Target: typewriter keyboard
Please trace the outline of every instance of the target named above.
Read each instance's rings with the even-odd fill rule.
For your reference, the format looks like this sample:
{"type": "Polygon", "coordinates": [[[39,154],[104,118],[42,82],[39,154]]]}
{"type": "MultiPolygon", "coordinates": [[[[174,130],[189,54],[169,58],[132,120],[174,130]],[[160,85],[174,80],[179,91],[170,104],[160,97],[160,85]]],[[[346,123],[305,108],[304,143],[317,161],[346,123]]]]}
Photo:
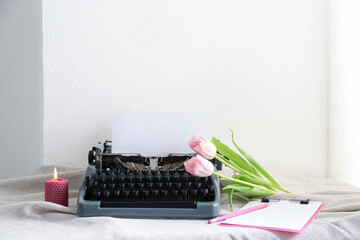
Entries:
{"type": "Polygon", "coordinates": [[[167,171],[163,170],[126,170],[125,172],[117,169],[113,170],[109,170],[101,171],[97,171],[91,176],[86,177],[86,187],[85,200],[94,201],[101,201],[100,207],[105,208],[109,207],[124,208],[196,208],[197,201],[205,202],[214,200],[215,196],[213,183],[210,177],[196,177],[189,174],[183,169],[171,170],[167,171]]]}

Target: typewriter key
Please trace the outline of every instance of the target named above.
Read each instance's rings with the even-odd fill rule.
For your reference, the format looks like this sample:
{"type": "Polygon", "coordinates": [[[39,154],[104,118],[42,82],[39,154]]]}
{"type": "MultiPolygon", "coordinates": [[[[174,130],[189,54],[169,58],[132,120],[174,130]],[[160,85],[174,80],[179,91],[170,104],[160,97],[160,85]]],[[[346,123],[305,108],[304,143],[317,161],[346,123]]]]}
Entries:
{"type": "Polygon", "coordinates": [[[156,170],[151,170],[151,174],[154,175],[155,175],[159,172],[156,170]]]}
{"type": "Polygon", "coordinates": [[[169,182],[165,183],[166,187],[171,188],[172,186],[172,182],[169,182]]]}
{"type": "Polygon", "coordinates": [[[175,172],[175,170],[169,170],[169,172],[172,176],[175,172]]]}
{"type": "Polygon", "coordinates": [[[119,177],[117,177],[119,182],[124,182],[125,178],[125,177],[124,173],[122,173],[117,176],[119,177]]]}
{"type": "Polygon", "coordinates": [[[165,175],[166,174],[166,170],[161,169],[160,171],[161,175],[165,175]]]}
{"type": "Polygon", "coordinates": [[[147,175],[148,174],[148,170],[145,169],[141,171],[143,175],[147,175]]]}
{"type": "Polygon", "coordinates": [[[192,186],[192,182],[186,182],[185,185],[187,187],[191,187],[192,186]]]}
{"type": "Polygon", "coordinates": [[[149,174],[145,176],[145,181],[147,182],[151,182],[153,178],[151,174],[149,174]]]}
{"type": "Polygon", "coordinates": [[[142,182],[144,178],[142,173],[138,174],[136,177],[136,181],[138,182],[142,182]]]}
{"type": "Polygon", "coordinates": [[[198,189],[192,189],[191,191],[191,195],[194,196],[196,196],[198,191],[196,190],[198,189]]]}
{"type": "Polygon", "coordinates": [[[154,176],[155,181],[156,181],[160,182],[162,178],[162,175],[158,174],[154,176]]]}
{"type": "Polygon", "coordinates": [[[149,190],[143,190],[142,193],[142,195],[146,197],[149,196],[149,190]]]}
{"type": "Polygon", "coordinates": [[[110,191],[106,190],[107,191],[103,191],[103,196],[106,200],[107,199],[110,197],[110,191]]]}
{"type": "Polygon", "coordinates": [[[181,176],[177,173],[176,172],[173,176],[173,180],[175,181],[179,181],[180,177],[181,176]]]}
{"type": "Polygon", "coordinates": [[[129,197],[130,193],[130,191],[126,190],[123,191],[123,196],[125,197],[129,197]]]}
{"type": "Polygon", "coordinates": [[[134,188],[135,183],[127,183],[127,186],[132,189],[133,188],[134,188]]]}
{"type": "Polygon", "coordinates": [[[187,173],[184,173],[182,176],[183,181],[189,181],[190,177],[191,176],[187,173]]]}
{"type": "Polygon", "coordinates": [[[111,173],[108,177],[108,179],[109,181],[114,182],[115,181],[117,176],[113,173],[111,173]]]}
{"type": "Polygon", "coordinates": [[[153,187],[153,183],[152,182],[148,182],[146,183],[147,187],[152,188],[153,187]]]}
{"type": "Polygon", "coordinates": [[[140,188],[144,188],[144,183],[137,183],[137,186],[140,188]]]}
{"type": "Polygon", "coordinates": [[[113,193],[116,198],[118,198],[120,196],[120,192],[122,191],[118,190],[114,190],[113,193]]]}
{"type": "Polygon", "coordinates": [[[178,190],[171,190],[171,195],[175,197],[178,195],[178,190]]]}
{"type": "Polygon", "coordinates": [[[99,177],[99,181],[102,182],[106,182],[107,176],[105,173],[102,173],[99,177]]]}
{"type": "Polygon", "coordinates": [[[178,169],[177,172],[182,175],[183,174],[185,173],[185,169],[178,169]]]}
{"type": "Polygon", "coordinates": [[[92,194],[95,199],[99,199],[101,195],[101,191],[95,190],[92,192],[92,194]]]}
{"type": "Polygon", "coordinates": [[[139,191],[138,190],[134,190],[133,189],[132,194],[134,197],[138,197],[139,195],[139,191]]]}

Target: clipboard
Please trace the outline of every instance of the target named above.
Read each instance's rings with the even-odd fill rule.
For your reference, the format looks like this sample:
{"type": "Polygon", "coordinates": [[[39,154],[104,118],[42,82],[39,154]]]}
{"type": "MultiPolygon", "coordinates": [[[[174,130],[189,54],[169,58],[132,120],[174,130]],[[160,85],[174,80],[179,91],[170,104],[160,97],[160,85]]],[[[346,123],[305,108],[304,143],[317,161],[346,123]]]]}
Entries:
{"type": "Polygon", "coordinates": [[[252,201],[246,204],[241,210],[256,206],[264,203],[265,202],[269,202],[270,206],[266,208],[228,219],[219,224],[220,226],[253,228],[269,230],[290,232],[299,233],[303,232],[311,223],[316,217],[325,205],[324,203],[307,200],[285,200],[264,199],[256,201],[252,201]]]}

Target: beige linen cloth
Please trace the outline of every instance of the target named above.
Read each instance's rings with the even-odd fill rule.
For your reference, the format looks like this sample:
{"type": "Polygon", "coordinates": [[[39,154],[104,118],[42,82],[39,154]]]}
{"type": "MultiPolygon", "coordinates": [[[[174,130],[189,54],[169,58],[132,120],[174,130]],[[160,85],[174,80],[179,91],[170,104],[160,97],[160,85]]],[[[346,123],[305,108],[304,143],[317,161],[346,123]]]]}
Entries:
{"type": "MultiPolygon", "coordinates": [[[[328,179],[289,176],[281,174],[273,174],[283,185],[297,194],[279,194],[272,197],[275,198],[310,199],[314,201],[323,201],[326,205],[311,225],[302,234],[280,232],[238,227],[224,227],[213,224],[209,225],[206,220],[176,219],[141,219],[102,217],[95,217],[81,218],[76,216],[76,202],[77,194],[85,169],[73,167],[58,167],[60,177],[69,179],[70,183],[69,190],[69,207],[65,207],[52,203],[44,202],[44,181],[52,178],[53,166],[41,166],[32,176],[0,181],[0,240],[15,239],[34,239],[38,240],[45,239],[53,240],[82,239],[90,240],[125,239],[154,239],[158,240],[179,239],[217,239],[312,239],[316,240],[327,239],[337,240],[360,239],[360,189],[352,186],[328,179]]],[[[230,212],[227,195],[223,194],[222,201],[221,214],[226,214],[230,212]]],[[[235,200],[235,209],[238,209],[246,203],[241,200],[235,200]]]]}

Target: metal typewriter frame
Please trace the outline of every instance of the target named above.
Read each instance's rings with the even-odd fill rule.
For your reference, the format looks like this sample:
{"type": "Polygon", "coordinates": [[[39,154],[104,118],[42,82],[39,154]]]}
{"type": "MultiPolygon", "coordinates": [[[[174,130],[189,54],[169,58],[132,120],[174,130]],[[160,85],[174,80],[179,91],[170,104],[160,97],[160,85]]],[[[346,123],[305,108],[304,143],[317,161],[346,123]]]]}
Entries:
{"type": "MultiPolygon", "coordinates": [[[[214,200],[205,202],[198,201],[195,208],[114,208],[108,207],[104,208],[100,207],[102,201],[89,201],[85,199],[86,188],[85,179],[93,174],[96,170],[95,164],[92,164],[90,163],[86,170],[78,195],[78,202],[77,215],[81,217],[98,216],[127,217],[135,217],[168,218],[210,218],[218,216],[221,202],[220,186],[218,177],[212,174],[210,178],[214,186],[215,196],[214,200]]],[[[107,140],[104,144],[104,153],[109,154],[109,146],[105,145],[110,143],[110,149],[111,147],[111,142],[107,140]]],[[[221,163],[214,162],[217,170],[221,170],[222,167],[221,163]]]]}

